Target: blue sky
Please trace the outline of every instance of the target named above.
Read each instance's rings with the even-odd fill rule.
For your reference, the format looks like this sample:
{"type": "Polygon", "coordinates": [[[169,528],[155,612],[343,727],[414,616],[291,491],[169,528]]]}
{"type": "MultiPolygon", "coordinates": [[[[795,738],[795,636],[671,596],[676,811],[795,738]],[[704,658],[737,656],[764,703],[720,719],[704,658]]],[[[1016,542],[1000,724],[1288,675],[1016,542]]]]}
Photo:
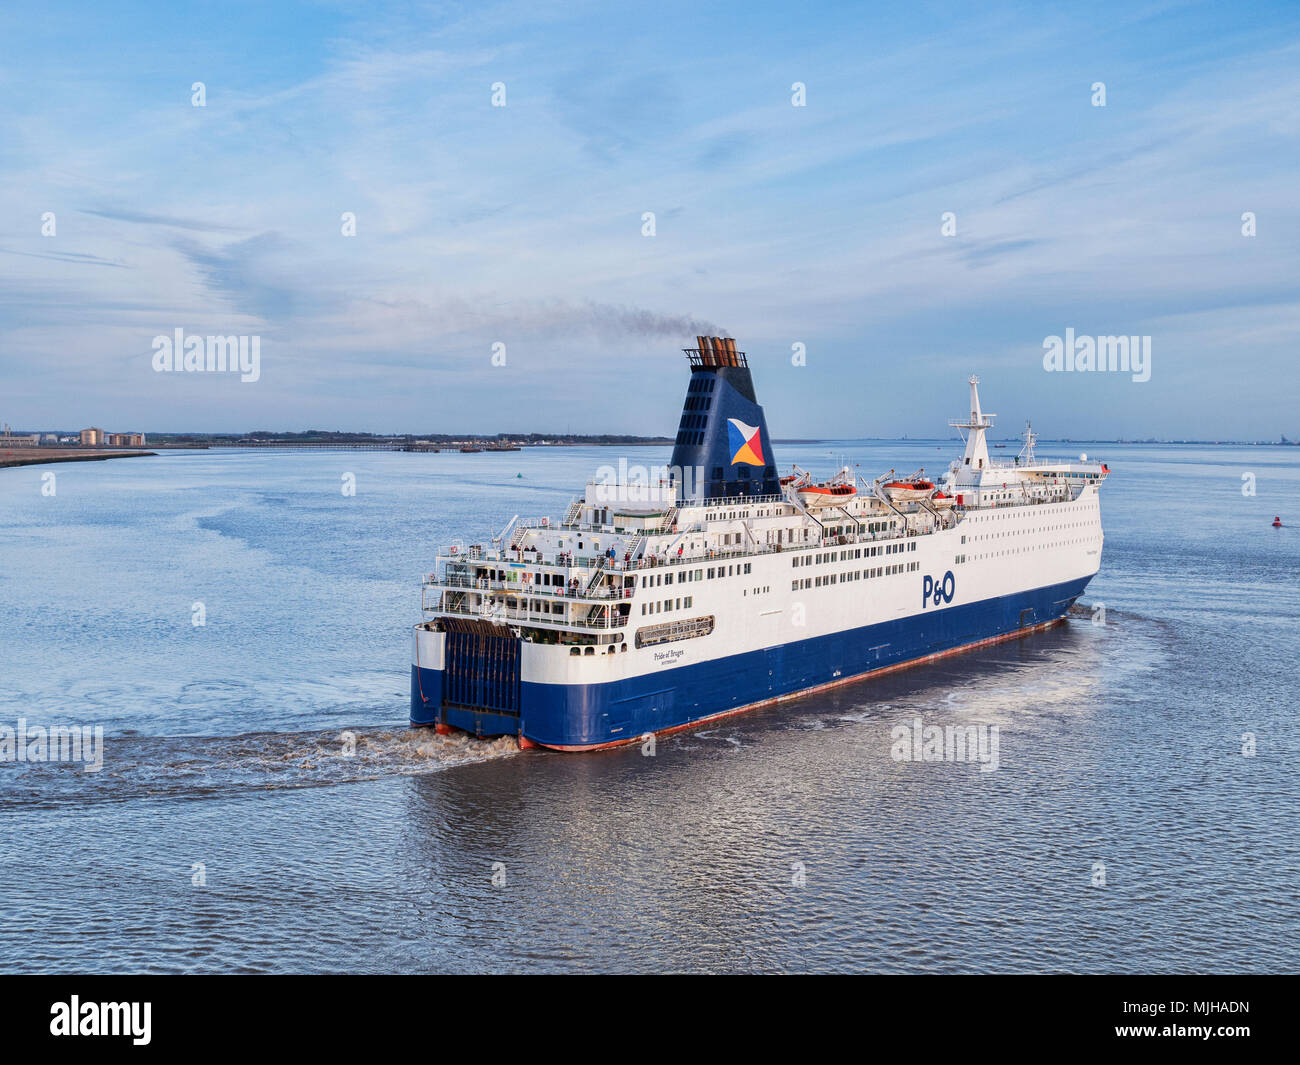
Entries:
{"type": "Polygon", "coordinates": [[[731,334],[748,354],[776,436],[939,436],[965,405],[965,377],[980,373],[985,404],[1010,434],[1029,416],[1046,437],[1300,438],[1300,9],[1293,5],[1090,3],[1048,12],[1035,5],[803,4],[584,4],[27,4],[0,10],[0,420],[24,428],[103,426],[113,431],[342,428],[387,431],[674,432],[687,373],[679,350],[699,331],[731,334]],[[179,327],[190,333],[261,336],[261,379],[153,372],[151,341],[179,327]],[[1044,372],[1043,339],[1066,332],[1152,336],[1152,378],[1044,372]],[[506,83],[506,107],[491,107],[492,83],[506,83]],[[357,236],[340,234],[342,212],[356,214],[357,236]],[[806,84],[806,107],[791,106],[792,83],[806,84]],[[191,106],[193,82],[206,84],[206,107],[191,106]],[[1091,105],[1095,81],[1106,83],[1106,107],[1091,105]],[[941,235],[941,215],[956,214],[956,236],[941,235]],[[793,343],[806,344],[807,365],[791,365],[793,343]],[[642,236],[642,213],[655,212],[656,235],[642,236]],[[1241,235],[1245,211],[1255,212],[1257,235],[1241,235]],[[55,212],[56,236],[40,234],[44,213],[55,212]],[[506,366],[492,365],[492,344],[506,344],[506,366]]]}

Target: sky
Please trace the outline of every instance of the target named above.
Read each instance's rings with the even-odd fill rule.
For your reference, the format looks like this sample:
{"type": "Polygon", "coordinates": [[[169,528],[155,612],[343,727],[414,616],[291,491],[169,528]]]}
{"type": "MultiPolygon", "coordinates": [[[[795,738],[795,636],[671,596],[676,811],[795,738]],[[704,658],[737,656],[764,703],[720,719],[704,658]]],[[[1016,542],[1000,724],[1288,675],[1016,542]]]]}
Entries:
{"type": "Polygon", "coordinates": [[[840,4],[340,3],[48,3],[0,8],[0,421],[25,430],[218,431],[333,429],[380,432],[675,433],[688,374],[682,351],[698,332],[736,337],[776,437],[946,436],[965,409],[969,374],[1007,436],[1029,419],[1045,438],[1300,439],[1300,7],[1292,3],[840,4]],[[184,334],[259,337],[260,375],[156,371],[154,338],[184,334]],[[1150,375],[1046,370],[1045,340],[1074,336],[1150,336],[1150,375]]]}

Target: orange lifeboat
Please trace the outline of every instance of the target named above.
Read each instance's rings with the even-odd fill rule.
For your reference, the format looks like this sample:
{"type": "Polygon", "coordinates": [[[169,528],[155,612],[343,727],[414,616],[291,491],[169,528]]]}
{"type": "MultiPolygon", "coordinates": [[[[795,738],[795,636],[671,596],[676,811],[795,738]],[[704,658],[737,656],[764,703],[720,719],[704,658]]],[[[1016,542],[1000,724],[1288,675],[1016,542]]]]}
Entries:
{"type": "Polygon", "coordinates": [[[815,507],[842,503],[856,496],[856,489],[852,484],[827,482],[827,483],[805,485],[798,488],[799,497],[806,507],[815,507]]]}
{"type": "Polygon", "coordinates": [[[846,467],[829,480],[821,482],[813,482],[810,475],[796,467],[796,476],[789,478],[782,478],[782,483],[791,485],[797,493],[801,503],[809,509],[833,505],[840,505],[856,497],[857,491],[852,472],[846,467]]]}

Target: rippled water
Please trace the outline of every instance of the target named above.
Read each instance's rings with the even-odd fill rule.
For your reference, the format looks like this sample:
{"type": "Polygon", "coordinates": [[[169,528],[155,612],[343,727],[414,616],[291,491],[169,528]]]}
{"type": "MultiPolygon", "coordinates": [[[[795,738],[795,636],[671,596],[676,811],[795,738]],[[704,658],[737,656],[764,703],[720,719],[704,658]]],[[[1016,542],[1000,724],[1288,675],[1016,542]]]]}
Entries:
{"type": "MultiPolygon", "coordinates": [[[[0,471],[0,723],[102,725],[104,768],[0,762],[0,966],[9,971],[838,970],[899,971],[1283,971],[1299,965],[1300,729],[1296,721],[1300,532],[1268,527],[1275,512],[1300,526],[1300,457],[1293,448],[1100,447],[1115,472],[1102,494],[1107,539],[1103,570],[1070,623],[1049,632],[661,739],[653,758],[633,749],[576,757],[407,729],[408,633],[435,544],[503,525],[515,512],[557,514],[610,450],[558,449],[502,454],[200,453],[57,467],[57,495],[41,496],[41,467],[0,471]],[[928,724],[997,724],[1000,767],[893,761],[890,728],[918,718],[928,724]],[[1242,473],[1256,475],[1258,495],[1242,496],[1242,473]],[[340,493],[344,473],[356,475],[357,495],[340,493]]],[[[779,448],[779,459],[827,471],[843,456],[871,471],[941,464],[951,445],[839,442],[779,448]]],[[[664,459],[650,448],[629,462],[664,459]]]]}

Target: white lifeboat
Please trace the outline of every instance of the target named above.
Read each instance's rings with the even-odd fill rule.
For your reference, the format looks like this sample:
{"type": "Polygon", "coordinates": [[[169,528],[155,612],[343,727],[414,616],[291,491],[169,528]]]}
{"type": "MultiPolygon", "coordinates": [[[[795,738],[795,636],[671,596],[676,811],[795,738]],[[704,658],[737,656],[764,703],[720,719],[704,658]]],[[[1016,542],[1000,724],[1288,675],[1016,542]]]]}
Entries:
{"type": "Polygon", "coordinates": [[[882,487],[892,501],[908,501],[929,499],[935,492],[935,487],[934,483],[919,476],[915,476],[910,478],[888,481],[882,487]]]}

